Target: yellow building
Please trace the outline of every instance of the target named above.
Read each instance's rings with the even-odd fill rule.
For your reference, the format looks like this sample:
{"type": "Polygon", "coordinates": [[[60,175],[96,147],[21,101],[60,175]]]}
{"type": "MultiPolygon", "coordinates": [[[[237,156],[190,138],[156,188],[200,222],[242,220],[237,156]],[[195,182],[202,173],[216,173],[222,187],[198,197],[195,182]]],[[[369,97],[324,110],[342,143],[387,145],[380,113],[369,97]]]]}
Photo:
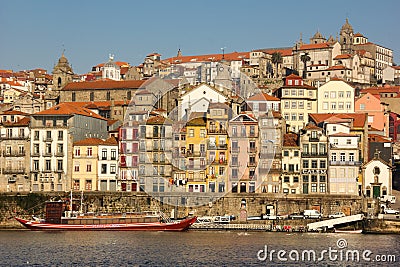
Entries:
{"type": "Polygon", "coordinates": [[[181,151],[185,153],[186,159],[186,164],[187,192],[206,192],[207,188],[206,179],[206,173],[207,165],[206,161],[207,127],[207,119],[203,113],[192,113],[191,115],[192,119],[187,122],[186,127],[186,151],[181,151]]]}

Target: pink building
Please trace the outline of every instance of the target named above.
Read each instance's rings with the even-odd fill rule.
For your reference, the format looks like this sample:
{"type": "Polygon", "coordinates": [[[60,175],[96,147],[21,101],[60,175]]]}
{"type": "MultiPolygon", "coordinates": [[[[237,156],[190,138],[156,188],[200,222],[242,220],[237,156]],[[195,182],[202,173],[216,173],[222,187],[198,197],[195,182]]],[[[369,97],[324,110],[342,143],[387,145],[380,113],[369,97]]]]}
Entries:
{"type": "Polygon", "coordinates": [[[369,129],[380,132],[385,136],[389,136],[389,119],[388,115],[386,111],[388,105],[382,102],[381,103],[381,98],[379,94],[373,94],[370,92],[368,92],[355,101],[355,113],[368,113],[368,123],[369,129]]]}

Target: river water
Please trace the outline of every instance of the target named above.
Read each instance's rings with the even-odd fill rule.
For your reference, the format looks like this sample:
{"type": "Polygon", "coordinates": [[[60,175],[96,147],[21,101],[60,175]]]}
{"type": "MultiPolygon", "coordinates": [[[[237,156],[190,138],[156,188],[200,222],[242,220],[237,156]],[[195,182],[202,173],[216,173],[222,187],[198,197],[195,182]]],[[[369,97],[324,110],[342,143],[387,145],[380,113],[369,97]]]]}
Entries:
{"type": "Polygon", "coordinates": [[[130,232],[108,231],[72,232],[66,231],[49,232],[19,230],[0,231],[0,266],[367,266],[397,266],[400,259],[400,235],[392,235],[335,234],[331,233],[288,233],[266,232],[210,231],[166,232],[130,232]],[[357,260],[356,254],[349,254],[347,261],[345,256],[349,250],[358,251],[359,259],[357,260]],[[277,251],[283,251],[278,259],[277,251]],[[309,251],[314,251],[316,256],[314,261],[313,254],[309,251]],[[377,259],[386,261],[378,264],[377,259]]]}

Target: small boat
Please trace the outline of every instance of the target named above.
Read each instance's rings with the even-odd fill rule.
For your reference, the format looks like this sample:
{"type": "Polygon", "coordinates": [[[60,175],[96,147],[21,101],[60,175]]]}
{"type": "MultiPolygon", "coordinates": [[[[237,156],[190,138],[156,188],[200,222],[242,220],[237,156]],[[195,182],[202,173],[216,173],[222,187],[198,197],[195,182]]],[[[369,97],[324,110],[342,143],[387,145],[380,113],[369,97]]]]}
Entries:
{"type": "Polygon", "coordinates": [[[44,220],[39,220],[35,218],[28,220],[17,217],[15,219],[28,229],[35,230],[78,230],[82,231],[93,230],[106,230],[129,231],[186,231],[197,219],[197,217],[192,217],[176,222],[172,222],[160,214],[150,213],[132,213],[110,214],[101,214],[97,215],[93,214],[83,214],[72,216],[72,211],[64,211],[66,204],[61,201],[46,202],[46,216],[44,220]]]}
{"type": "Polygon", "coordinates": [[[337,233],[342,233],[357,234],[361,234],[363,230],[362,229],[358,230],[342,230],[334,229],[334,232],[337,233]]]}

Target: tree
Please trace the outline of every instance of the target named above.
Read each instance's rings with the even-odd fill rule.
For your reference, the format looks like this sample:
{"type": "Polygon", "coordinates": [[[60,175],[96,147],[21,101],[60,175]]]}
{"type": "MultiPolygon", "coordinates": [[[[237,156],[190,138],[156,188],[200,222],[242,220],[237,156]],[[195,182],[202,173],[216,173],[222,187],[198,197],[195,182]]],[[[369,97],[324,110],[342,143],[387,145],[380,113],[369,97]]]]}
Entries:
{"type": "Polygon", "coordinates": [[[306,52],[301,55],[300,59],[303,63],[304,68],[303,73],[303,79],[306,79],[307,67],[307,61],[310,61],[311,59],[308,52],[306,52]]]}
{"type": "Polygon", "coordinates": [[[276,78],[278,78],[278,64],[282,63],[282,54],[279,52],[274,52],[272,55],[272,63],[274,63],[276,67],[275,79],[276,78]]]}

